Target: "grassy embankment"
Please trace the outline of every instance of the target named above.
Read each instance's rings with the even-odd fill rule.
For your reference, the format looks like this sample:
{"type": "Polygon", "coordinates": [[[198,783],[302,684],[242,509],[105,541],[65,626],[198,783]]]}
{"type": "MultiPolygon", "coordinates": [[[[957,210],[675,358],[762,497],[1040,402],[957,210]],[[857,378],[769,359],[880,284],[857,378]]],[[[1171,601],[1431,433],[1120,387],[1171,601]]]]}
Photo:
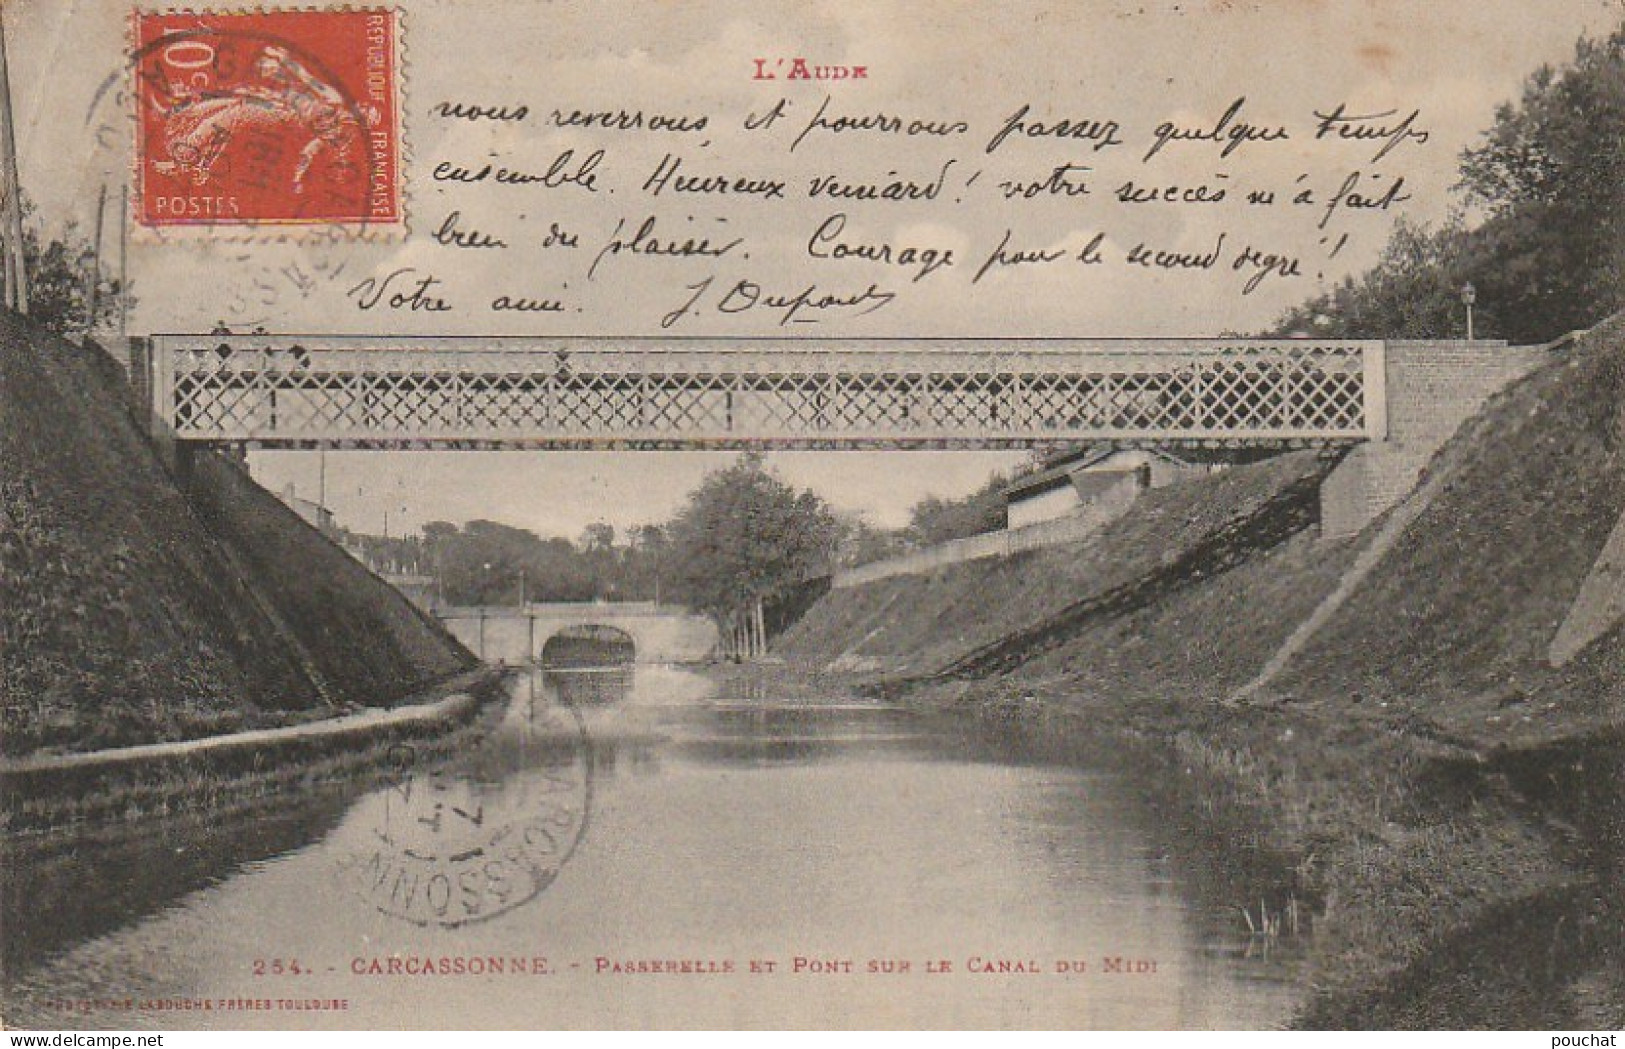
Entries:
{"type": "Polygon", "coordinates": [[[72,345],[11,318],[0,318],[0,647],[5,654],[0,682],[0,755],[11,758],[176,740],[290,724],[369,707],[392,706],[476,664],[442,629],[219,456],[201,452],[185,489],[163,465],[126,409],[121,375],[99,352],[72,345]]]}
{"type": "Polygon", "coordinates": [[[834,592],[785,636],[779,648],[794,663],[864,669],[868,678],[923,705],[971,710],[1042,737],[1111,734],[1139,739],[1164,758],[1188,806],[1230,834],[1285,858],[1316,905],[1312,993],[1300,1023],[1337,1026],[1618,1026],[1625,1018],[1617,943],[1625,941],[1620,911],[1625,636],[1617,625],[1560,670],[1545,665],[1546,648],[1625,504],[1625,335],[1604,330],[1498,397],[1433,460],[1433,501],[1271,685],[1244,704],[1232,699],[1330,591],[1378,526],[1345,544],[1321,544],[1290,493],[1319,470],[1300,454],[1154,495],[1092,542],[834,592]]]}

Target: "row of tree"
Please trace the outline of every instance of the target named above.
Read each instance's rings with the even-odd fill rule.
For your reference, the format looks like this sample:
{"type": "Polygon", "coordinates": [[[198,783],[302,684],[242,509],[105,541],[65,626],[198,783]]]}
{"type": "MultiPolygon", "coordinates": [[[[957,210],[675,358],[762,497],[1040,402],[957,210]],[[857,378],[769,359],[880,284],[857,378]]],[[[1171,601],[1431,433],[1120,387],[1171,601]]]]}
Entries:
{"type": "Polygon", "coordinates": [[[591,524],[574,542],[483,519],[457,525],[441,521],[426,523],[420,535],[392,538],[351,534],[348,541],[363,548],[373,563],[433,577],[443,602],[460,605],[511,605],[526,601],[647,600],[678,604],[712,616],[722,629],[726,648],[748,656],[766,648],[769,611],[790,599],[809,582],[837,569],[1004,526],[1003,474],[995,474],[977,491],[957,500],[929,497],[914,506],[907,528],[883,530],[837,512],[813,491],[795,489],[768,467],[762,455],[746,453],[727,467],[707,474],[672,520],[619,532],[606,523],[591,524]]]}
{"type": "Polygon", "coordinates": [[[514,604],[524,601],[645,600],[675,603],[712,616],[723,630],[725,640],[744,654],[757,653],[766,646],[765,608],[780,601],[809,579],[829,573],[852,547],[856,528],[811,491],[797,491],[768,468],[760,455],[746,454],[726,468],[707,475],[672,521],[637,527],[620,536],[608,523],[589,526],[578,540],[541,537],[531,531],[485,520],[473,520],[460,527],[443,521],[426,524],[421,535],[393,540],[356,536],[373,559],[432,574],[443,600],[453,604],[514,604]]]}
{"type": "Polygon", "coordinates": [[[619,537],[609,524],[593,524],[576,540],[539,536],[535,532],[479,518],[460,526],[442,521],[427,522],[421,534],[396,538],[347,532],[344,542],[364,553],[368,563],[381,570],[432,577],[442,602],[460,605],[515,605],[525,601],[674,600],[669,584],[662,595],[662,573],[669,561],[667,532],[663,526],[638,527],[619,537]]]}
{"type": "Polygon", "coordinates": [[[1463,336],[1465,329],[1464,285],[1475,286],[1475,335],[1526,344],[1541,343],[1592,324],[1625,306],[1625,99],[1625,27],[1602,41],[1580,39],[1572,62],[1559,69],[1543,66],[1527,79],[1520,100],[1500,106],[1480,145],[1463,153],[1459,168],[1460,208],[1440,229],[1400,221],[1375,268],[1287,312],[1269,333],[1359,338],[1434,338],[1463,336]]]}

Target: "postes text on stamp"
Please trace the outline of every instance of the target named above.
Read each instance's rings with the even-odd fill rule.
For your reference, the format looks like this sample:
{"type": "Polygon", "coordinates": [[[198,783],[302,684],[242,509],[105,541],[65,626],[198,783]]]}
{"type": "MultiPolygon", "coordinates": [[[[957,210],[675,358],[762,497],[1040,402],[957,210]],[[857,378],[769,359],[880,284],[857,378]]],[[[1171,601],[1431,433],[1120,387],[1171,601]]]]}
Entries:
{"type": "Polygon", "coordinates": [[[149,227],[228,226],[393,226],[403,222],[397,14],[392,10],[347,8],[326,10],[137,13],[134,20],[139,223],[149,227]]]}

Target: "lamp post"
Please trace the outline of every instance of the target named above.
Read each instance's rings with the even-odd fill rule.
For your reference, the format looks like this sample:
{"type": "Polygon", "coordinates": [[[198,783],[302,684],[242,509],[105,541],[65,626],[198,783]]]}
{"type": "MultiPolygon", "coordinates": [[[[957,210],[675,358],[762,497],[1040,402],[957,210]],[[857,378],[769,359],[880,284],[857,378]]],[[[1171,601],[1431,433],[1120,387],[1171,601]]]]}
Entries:
{"type": "Polygon", "coordinates": [[[438,543],[430,548],[431,552],[434,575],[434,608],[438,609],[446,604],[444,589],[444,579],[442,553],[438,543]]]}
{"type": "Polygon", "coordinates": [[[1461,300],[1465,307],[1466,315],[1466,336],[1468,341],[1474,341],[1474,331],[1473,308],[1476,301],[1476,290],[1472,282],[1467,282],[1463,287],[1460,294],[1461,300]]]}
{"type": "Polygon", "coordinates": [[[485,660],[485,631],[487,614],[488,610],[487,605],[489,599],[486,590],[491,566],[489,562],[483,562],[481,568],[481,584],[479,596],[479,612],[478,655],[481,660],[485,660]]]}
{"type": "Polygon", "coordinates": [[[527,624],[527,637],[526,656],[527,662],[534,662],[540,654],[536,651],[535,638],[535,617],[529,614],[528,609],[527,578],[527,570],[523,565],[520,569],[520,598],[519,613],[525,617],[527,624]]]}

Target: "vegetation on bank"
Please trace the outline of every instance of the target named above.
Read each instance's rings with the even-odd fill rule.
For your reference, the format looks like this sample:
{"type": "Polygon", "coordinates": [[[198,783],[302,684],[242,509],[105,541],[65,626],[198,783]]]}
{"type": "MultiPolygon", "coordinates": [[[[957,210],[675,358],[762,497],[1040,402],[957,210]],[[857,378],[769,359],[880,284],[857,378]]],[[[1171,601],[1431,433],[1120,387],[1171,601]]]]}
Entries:
{"type": "Polygon", "coordinates": [[[93,747],[206,734],[265,724],[263,715],[315,700],[296,663],[263,632],[242,585],[193,521],[184,498],[135,431],[114,391],[115,376],[100,373],[95,357],[14,320],[0,319],[0,513],[0,647],[6,651],[0,683],[0,750],[11,756],[49,747],[93,747]]]}
{"type": "Polygon", "coordinates": [[[1030,551],[1008,558],[971,561],[922,575],[899,576],[836,592],[817,604],[779,640],[774,649],[790,660],[915,677],[937,673],[979,650],[1022,632],[1042,633],[1047,625],[1090,601],[1102,598],[1155,574],[1163,589],[1193,584],[1215,568],[1191,557],[1207,541],[1233,527],[1278,518],[1297,521],[1294,532],[1311,522],[1318,482],[1332,463],[1318,452],[1304,451],[1214,474],[1194,482],[1146,492],[1130,513],[1106,526],[1090,540],[1030,551]]]}
{"type": "Polygon", "coordinates": [[[809,490],[797,490],[772,471],[760,454],[745,453],[726,467],[708,473],[671,520],[630,530],[620,542],[613,527],[602,522],[589,526],[577,543],[487,521],[473,521],[460,528],[440,521],[425,525],[423,538],[401,539],[386,557],[433,572],[441,598],[453,605],[502,605],[527,601],[656,600],[684,606],[715,619],[727,643],[755,652],[766,646],[766,610],[791,598],[809,579],[828,575],[840,560],[851,533],[851,523],[838,516],[824,499],[809,490]]]}
{"type": "Polygon", "coordinates": [[[110,752],[88,754],[85,761],[74,762],[71,755],[51,755],[7,768],[0,800],[0,828],[11,834],[48,833],[66,825],[128,822],[189,812],[221,816],[239,806],[257,804],[281,790],[299,786],[360,788],[345,781],[345,772],[388,772],[387,766],[449,754],[489,729],[491,718],[500,716],[507,695],[505,671],[481,667],[413,699],[419,709],[404,710],[401,717],[375,717],[372,710],[348,720],[326,718],[306,731],[299,725],[281,726],[277,739],[248,742],[233,736],[213,736],[195,748],[181,745],[137,756],[110,752]]]}
{"type": "Polygon", "coordinates": [[[25,197],[22,201],[24,220],[23,247],[24,263],[29,276],[29,320],[64,337],[77,337],[115,322],[121,310],[129,309],[136,301],[116,278],[111,277],[92,243],[71,221],[57,237],[46,237],[32,219],[35,208],[25,197]]]}
{"type": "Polygon", "coordinates": [[[282,724],[355,706],[387,705],[472,664],[472,656],[365,570],[226,464],[205,457],[188,495],[161,463],[127,412],[124,377],[100,351],[71,344],[28,322],[0,318],[0,651],[0,752],[7,756],[175,740],[282,724]]]}
{"type": "Polygon", "coordinates": [[[370,559],[434,578],[438,597],[451,606],[516,605],[522,600],[538,602],[573,602],[597,600],[644,601],[670,599],[672,558],[669,536],[662,525],[641,526],[619,533],[609,524],[590,525],[579,538],[543,537],[530,530],[477,518],[460,525],[438,520],[424,524],[421,535],[387,538],[353,533],[346,540],[366,550],[370,559]]]}
{"type": "Polygon", "coordinates": [[[1479,145],[1463,153],[1457,188],[1463,207],[1439,229],[1401,221],[1377,266],[1288,311],[1270,331],[1276,334],[1306,333],[1337,338],[1460,338],[1466,333],[1461,291],[1468,282],[1476,287],[1475,336],[1539,345],[1625,308],[1625,181],[1618,176],[1625,151],[1625,30],[1623,26],[1604,40],[1580,39],[1572,61],[1560,68],[1542,67],[1527,79],[1520,99],[1501,105],[1479,145]]]}

